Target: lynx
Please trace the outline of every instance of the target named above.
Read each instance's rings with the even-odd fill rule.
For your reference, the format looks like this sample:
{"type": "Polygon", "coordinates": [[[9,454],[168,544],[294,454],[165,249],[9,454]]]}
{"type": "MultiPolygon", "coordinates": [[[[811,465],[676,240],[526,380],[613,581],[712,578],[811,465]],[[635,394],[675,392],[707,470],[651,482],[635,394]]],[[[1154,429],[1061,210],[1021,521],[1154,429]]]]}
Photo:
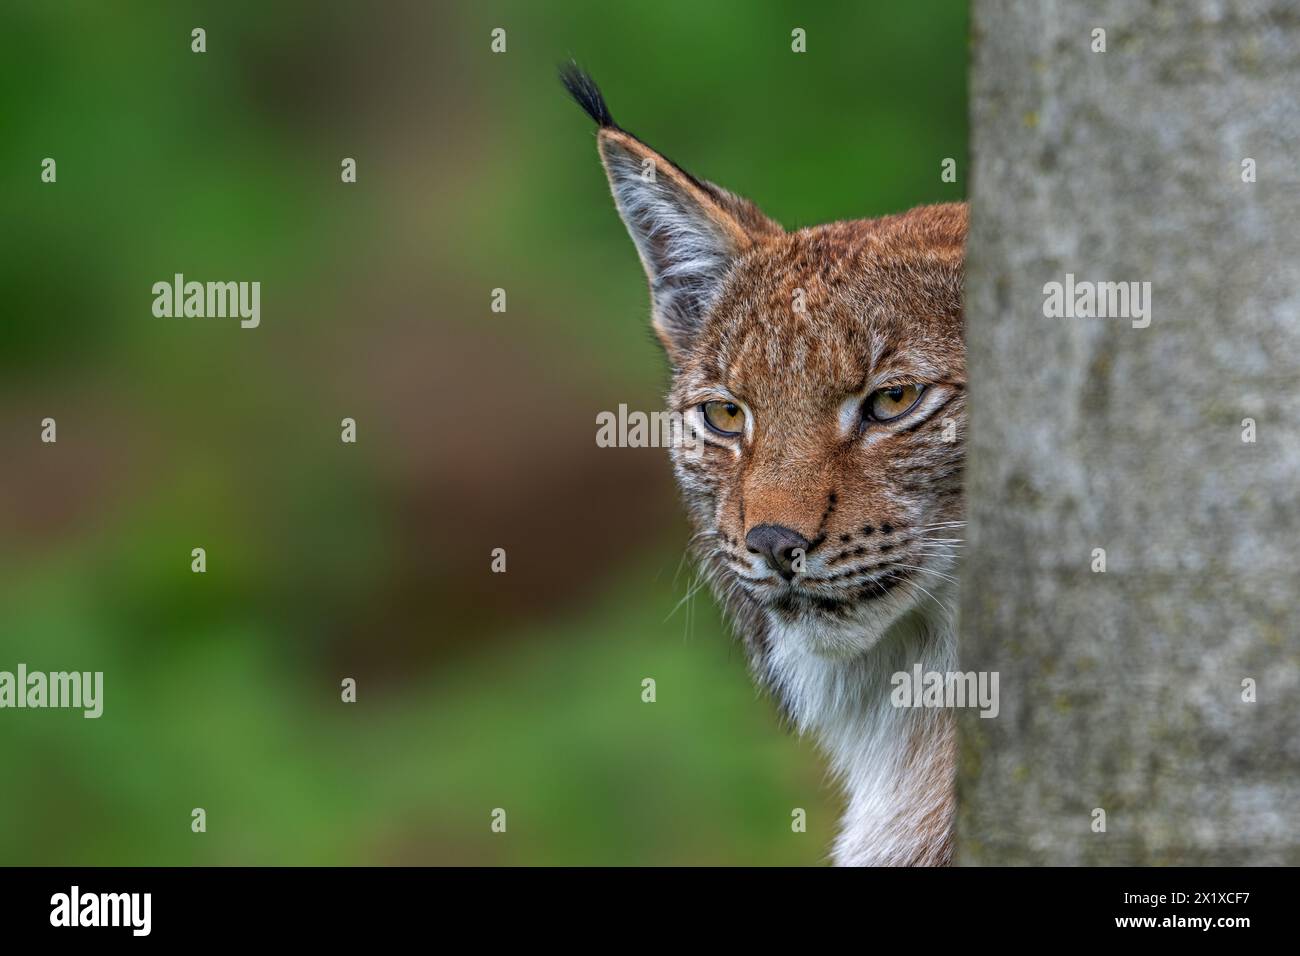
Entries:
{"type": "Polygon", "coordinates": [[[964,204],[938,204],[872,220],[841,221],[788,232],[749,201],[693,176],[615,123],[595,82],[573,64],[560,69],[565,88],[596,122],[598,151],[619,213],[639,253],[650,287],[652,324],[673,369],[667,407],[688,417],[703,439],[702,455],[672,453],[674,470],[694,528],[691,549],[745,648],[752,673],[797,731],[817,739],[846,793],[847,805],[831,855],[839,865],[939,865],[951,862],[955,739],[951,711],[895,707],[890,701],[891,675],[910,670],[949,672],[956,665],[953,607],[963,505],[965,352],[962,333],[962,285],[967,213],[964,204]]]}

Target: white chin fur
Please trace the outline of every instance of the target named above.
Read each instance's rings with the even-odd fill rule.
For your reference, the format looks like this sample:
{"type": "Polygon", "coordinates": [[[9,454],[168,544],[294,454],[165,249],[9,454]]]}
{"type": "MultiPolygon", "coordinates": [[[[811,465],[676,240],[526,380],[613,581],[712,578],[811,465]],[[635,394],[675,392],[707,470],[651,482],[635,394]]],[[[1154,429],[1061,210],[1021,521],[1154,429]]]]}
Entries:
{"type": "Polygon", "coordinates": [[[844,622],[809,614],[792,623],[772,615],[767,669],[800,732],[812,735],[827,754],[849,800],[832,856],[836,863],[852,865],[900,865],[937,860],[943,853],[935,833],[924,831],[917,823],[931,815],[951,815],[951,754],[941,746],[922,747],[918,762],[917,737],[938,742],[950,736],[951,713],[895,708],[890,701],[892,675],[920,663],[925,670],[949,671],[956,667],[956,646],[952,610],[955,588],[930,588],[934,596],[914,604],[911,587],[901,587],[844,622]]]}
{"type": "Polygon", "coordinates": [[[806,653],[834,660],[858,657],[871,650],[908,609],[911,600],[900,595],[892,594],[858,605],[847,616],[833,616],[812,610],[793,621],[774,612],[768,612],[769,633],[774,645],[785,644],[806,653]]]}

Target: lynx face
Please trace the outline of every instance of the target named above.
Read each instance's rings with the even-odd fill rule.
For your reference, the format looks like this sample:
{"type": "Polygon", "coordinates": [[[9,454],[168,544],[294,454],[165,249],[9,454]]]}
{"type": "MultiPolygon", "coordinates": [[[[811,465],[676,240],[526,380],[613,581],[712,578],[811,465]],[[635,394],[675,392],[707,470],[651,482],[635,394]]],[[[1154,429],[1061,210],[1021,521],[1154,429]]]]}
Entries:
{"type": "Polygon", "coordinates": [[[693,336],[680,345],[669,403],[693,421],[704,442],[702,456],[675,451],[675,469],[700,534],[698,550],[714,571],[714,584],[763,610],[773,631],[797,634],[817,653],[835,656],[861,653],[906,611],[941,591],[953,565],[952,526],[961,519],[965,370],[961,331],[961,246],[966,222],[962,207],[935,207],[877,223],[839,223],[763,240],[732,262],[693,336]]]}
{"type": "Polygon", "coordinates": [[[584,75],[572,70],[563,77],[572,94],[601,125],[598,142],[615,201],[641,256],[650,283],[654,326],[674,366],[669,406],[686,417],[704,443],[702,455],[674,449],[675,470],[696,528],[695,551],[763,673],[762,659],[780,642],[800,644],[798,650],[834,659],[860,655],[909,612],[926,613],[944,599],[954,561],[953,529],[960,520],[965,415],[961,288],[966,212],[963,205],[939,205],[871,221],[841,222],[788,233],[747,201],[693,177],[614,124],[597,90],[584,75]]]}

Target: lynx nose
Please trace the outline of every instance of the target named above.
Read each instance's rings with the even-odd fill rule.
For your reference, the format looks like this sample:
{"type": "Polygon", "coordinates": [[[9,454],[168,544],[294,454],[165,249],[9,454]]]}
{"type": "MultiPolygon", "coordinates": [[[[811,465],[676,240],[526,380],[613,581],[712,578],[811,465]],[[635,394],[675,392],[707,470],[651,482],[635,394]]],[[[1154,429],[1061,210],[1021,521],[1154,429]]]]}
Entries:
{"type": "Polygon", "coordinates": [[[762,555],[770,567],[788,580],[794,576],[793,563],[797,556],[794,552],[798,550],[805,554],[809,543],[803,536],[791,529],[780,525],[765,524],[756,526],[748,532],[745,539],[748,550],[753,553],[762,555]]]}

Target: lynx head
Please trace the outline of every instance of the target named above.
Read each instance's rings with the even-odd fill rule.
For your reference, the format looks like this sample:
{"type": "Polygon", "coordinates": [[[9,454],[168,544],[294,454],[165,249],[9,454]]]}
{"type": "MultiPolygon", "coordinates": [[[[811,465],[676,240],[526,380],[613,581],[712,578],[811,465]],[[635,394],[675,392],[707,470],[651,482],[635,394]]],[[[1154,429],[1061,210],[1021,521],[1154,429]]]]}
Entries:
{"type": "Polygon", "coordinates": [[[755,655],[763,656],[773,642],[796,641],[808,652],[830,658],[861,655],[907,614],[936,612],[950,581],[960,520],[965,428],[965,355],[962,334],[962,279],[966,213],[964,205],[937,205],[871,221],[838,222],[788,233],[748,201],[691,175],[615,124],[589,77],[571,66],[561,75],[570,92],[600,125],[597,142],[614,200],[643,263],[650,287],[653,325],[673,367],[669,409],[683,414],[703,443],[702,455],[673,451],[675,469],[694,523],[697,554],[755,655]]]}

